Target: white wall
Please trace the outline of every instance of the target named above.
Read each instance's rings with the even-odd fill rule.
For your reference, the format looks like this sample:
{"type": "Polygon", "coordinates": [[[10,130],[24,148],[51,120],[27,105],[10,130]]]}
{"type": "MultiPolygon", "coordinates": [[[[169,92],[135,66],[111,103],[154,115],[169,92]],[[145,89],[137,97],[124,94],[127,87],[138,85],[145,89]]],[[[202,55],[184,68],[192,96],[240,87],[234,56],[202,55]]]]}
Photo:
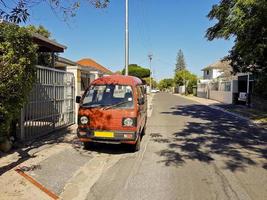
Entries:
{"type": "Polygon", "coordinates": [[[232,88],[231,89],[233,93],[238,93],[238,80],[232,80],[232,88]]]}
{"type": "Polygon", "coordinates": [[[179,86],[179,94],[185,94],[185,86],[179,86]]]}
{"type": "Polygon", "coordinates": [[[216,78],[222,74],[224,72],[221,72],[221,71],[217,69],[213,69],[212,76],[212,78],[216,78]]]}
{"type": "Polygon", "coordinates": [[[221,91],[217,91],[211,90],[210,93],[210,99],[211,99],[227,104],[232,104],[232,92],[221,91]]]}
{"type": "Polygon", "coordinates": [[[221,70],[215,69],[206,69],[208,70],[204,70],[203,73],[203,79],[205,80],[206,79],[210,79],[208,80],[213,79],[214,79],[221,75],[223,72],[219,71],[221,70]],[[209,71],[209,74],[206,73],[209,71]]]}
{"type": "MultiPolygon", "coordinates": [[[[79,67],[75,66],[67,66],[66,71],[68,72],[72,72],[74,74],[75,80],[75,98],[76,100],[76,96],[81,96],[81,91],[80,72],[79,67]]],[[[79,122],[78,121],[78,114],[79,104],[77,103],[75,103],[75,123],[79,122]]]]}

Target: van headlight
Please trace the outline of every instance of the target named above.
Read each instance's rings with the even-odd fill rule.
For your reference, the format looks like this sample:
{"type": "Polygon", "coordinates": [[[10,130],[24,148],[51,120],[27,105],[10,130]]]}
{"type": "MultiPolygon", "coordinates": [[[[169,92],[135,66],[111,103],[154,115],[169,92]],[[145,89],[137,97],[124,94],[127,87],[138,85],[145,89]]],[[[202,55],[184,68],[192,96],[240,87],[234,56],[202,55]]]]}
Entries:
{"type": "Polygon", "coordinates": [[[88,117],[86,116],[81,116],[80,119],[80,123],[84,125],[88,123],[89,121],[88,117]]]}
{"type": "Polygon", "coordinates": [[[122,123],[123,126],[130,127],[136,126],[136,118],[131,118],[127,117],[129,118],[123,118],[122,123]]]}

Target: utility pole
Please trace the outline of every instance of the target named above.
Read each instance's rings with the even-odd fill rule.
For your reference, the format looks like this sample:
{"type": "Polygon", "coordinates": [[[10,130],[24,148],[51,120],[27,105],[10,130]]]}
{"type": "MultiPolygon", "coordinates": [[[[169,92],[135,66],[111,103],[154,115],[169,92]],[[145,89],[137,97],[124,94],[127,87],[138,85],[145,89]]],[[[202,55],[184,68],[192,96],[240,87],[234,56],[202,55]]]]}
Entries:
{"type": "Polygon", "coordinates": [[[152,69],[151,65],[152,57],[154,55],[150,54],[148,55],[150,66],[150,80],[149,78],[150,84],[149,82],[150,86],[150,92],[152,88],[152,69]]]}
{"type": "Polygon", "coordinates": [[[129,4],[128,0],[126,0],[125,5],[125,75],[128,76],[128,72],[129,58],[129,32],[128,28],[129,22],[129,14],[128,16],[129,10],[129,4]]]}

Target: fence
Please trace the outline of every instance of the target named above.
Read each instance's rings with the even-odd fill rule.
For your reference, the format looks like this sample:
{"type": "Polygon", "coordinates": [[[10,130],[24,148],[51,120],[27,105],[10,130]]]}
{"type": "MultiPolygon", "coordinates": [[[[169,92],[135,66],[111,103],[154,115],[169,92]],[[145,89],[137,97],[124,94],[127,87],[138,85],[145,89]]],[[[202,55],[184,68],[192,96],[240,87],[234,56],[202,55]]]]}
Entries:
{"type": "Polygon", "coordinates": [[[29,97],[28,102],[24,107],[21,113],[20,131],[17,135],[18,138],[22,140],[27,140],[42,136],[62,127],[67,126],[74,123],[75,112],[74,101],[74,74],[59,70],[37,66],[37,80],[29,97]]]}
{"type": "Polygon", "coordinates": [[[221,81],[219,82],[211,82],[210,85],[210,89],[214,91],[221,91],[230,92],[231,90],[231,83],[232,85],[231,81],[221,81]]]}
{"type": "Polygon", "coordinates": [[[234,81],[218,81],[214,82],[204,83],[199,83],[198,85],[197,92],[197,96],[203,98],[207,98],[219,101],[223,103],[225,103],[229,104],[233,103],[233,95],[234,89],[236,86],[236,82],[234,81]]]}
{"type": "Polygon", "coordinates": [[[230,92],[231,90],[231,82],[229,81],[222,81],[221,83],[220,81],[219,87],[219,91],[221,91],[230,92]]]}
{"type": "Polygon", "coordinates": [[[197,96],[203,98],[208,98],[207,90],[208,88],[208,83],[198,83],[197,86],[197,96]]]}

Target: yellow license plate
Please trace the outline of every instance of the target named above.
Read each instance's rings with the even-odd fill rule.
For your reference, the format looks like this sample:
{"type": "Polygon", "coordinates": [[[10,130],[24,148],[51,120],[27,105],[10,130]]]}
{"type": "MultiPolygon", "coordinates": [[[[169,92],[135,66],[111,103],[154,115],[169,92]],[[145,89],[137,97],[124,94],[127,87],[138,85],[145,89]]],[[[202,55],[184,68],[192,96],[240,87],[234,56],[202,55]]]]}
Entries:
{"type": "Polygon", "coordinates": [[[100,137],[113,138],[114,137],[114,133],[113,132],[109,132],[95,131],[94,134],[95,137],[100,137]]]}

